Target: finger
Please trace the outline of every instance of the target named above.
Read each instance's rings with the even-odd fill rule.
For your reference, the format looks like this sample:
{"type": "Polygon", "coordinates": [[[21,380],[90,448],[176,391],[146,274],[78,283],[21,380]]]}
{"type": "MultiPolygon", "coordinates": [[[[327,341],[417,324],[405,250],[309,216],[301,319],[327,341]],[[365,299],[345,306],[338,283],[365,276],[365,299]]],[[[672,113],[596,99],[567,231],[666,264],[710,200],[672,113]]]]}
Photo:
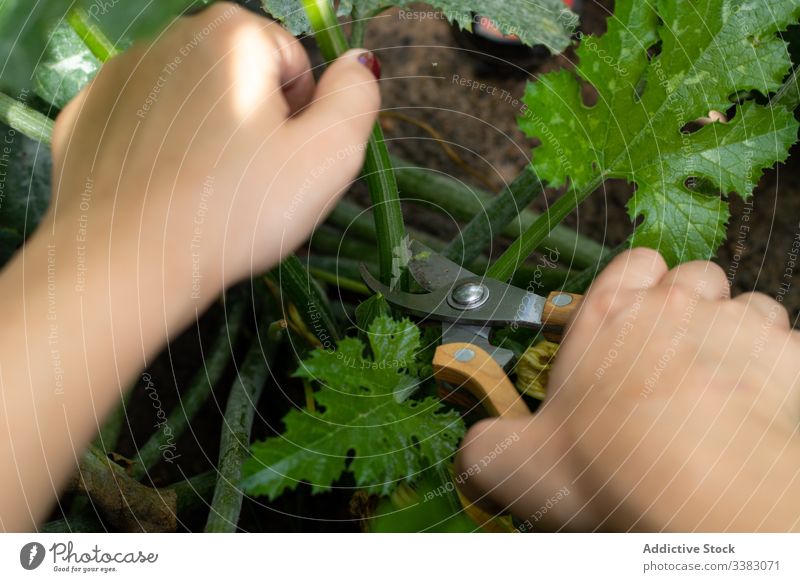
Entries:
{"type": "Polygon", "coordinates": [[[228,66],[214,66],[210,74],[223,74],[229,77],[223,81],[231,85],[238,113],[243,116],[260,109],[285,117],[293,114],[308,104],[314,92],[314,81],[307,53],[298,40],[277,23],[243,9],[232,3],[220,2],[197,14],[183,20],[183,39],[172,39],[172,42],[182,42],[181,48],[194,46],[199,38],[211,38],[208,49],[215,53],[221,61],[227,61],[228,66]]]}
{"type": "Polygon", "coordinates": [[[276,23],[271,23],[267,30],[272,36],[276,46],[275,54],[279,61],[279,75],[278,82],[289,109],[290,115],[294,115],[310,103],[315,89],[315,84],[308,55],[300,41],[276,23]]]}
{"type": "Polygon", "coordinates": [[[369,68],[369,59],[364,56],[372,54],[361,49],[354,49],[346,53],[330,65],[319,81],[311,104],[297,116],[289,121],[287,128],[304,162],[316,166],[327,166],[329,160],[334,160],[338,169],[329,185],[332,190],[346,186],[362,166],[364,157],[364,145],[368,140],[377,116],[380,103],[380,95],[376,78],[369,68]]]}
{"type": "Polygon", "coordinates": [[[767,320],[771,321],[774,326],[784,329],[790,329],[790,321],[788,312],[784,306],[769,296],[765,294],[757,292],[751,292],[742,294],[734,298],[733,301],[744,304],[748,309],[752,309],[758,313],[767,320]]]}
{"type": "Polygon", "coordinates": [[[726,276],[722,268],[710,261],[693,261],[682,264],[671,270],[662,278],[660,285],[670,287],[680,287],[694,295],[711,300],[726,299],[730,297],[730,287],[726,276]]]}
{"type": "Polygon", "coordinates": [[[480,462],[484,459],[486,451],[491,451],[501,439],[497,436],[504,433],[504,420],[499,418],[481,420],[470,428],[464,438],[455,459],[455,469],[458,487],[462,494],[475,505],[484,511],[492,513],[499,513],[504,509],[492,499],[496,486],[508,476],[497,473],[497,464],[492,467],[486,466],[487,471],[476,470],[475,467],[480,467],[480,462]]]}
{"type": "Polygon", "coordinates": [[[609,264],[596,279],[589,290],[589,294],[602,290],[607,291],[636,290],[652,287],[659,283],[668,270],[666,263],[662,256],[655,250],[643,247],[638,247],[622,253],[609,264]]]}

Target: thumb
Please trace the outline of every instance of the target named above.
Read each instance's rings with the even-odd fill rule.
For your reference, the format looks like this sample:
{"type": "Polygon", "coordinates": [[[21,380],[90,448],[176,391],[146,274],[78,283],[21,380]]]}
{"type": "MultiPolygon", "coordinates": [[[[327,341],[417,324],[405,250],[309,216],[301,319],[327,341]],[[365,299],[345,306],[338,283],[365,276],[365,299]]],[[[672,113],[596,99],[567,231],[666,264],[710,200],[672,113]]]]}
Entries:
{"type": "Polygon", "coordinates": [[[485,419],[472,426],[465,436],[456,458],[456,482],[463,495],[484,511],[499,513],[507,509],[524,524],[519,531],[544,528],[577,520],[576,516],[582,509],[576,493],[569,497],[569,489],[575,481],[565,453],[570,447],[564,443],[563,432],[556,421],[544,415],[543,410],[532,417],[485,419]]]}
{"type": "Polygon", "coordinates": [[[312,101],[301,113],[289,120],[290,131],[301,137],[305,143],[301,146],[309,155],[302,156],[309,162],[322,164],[325,160],[336,159],[338,168],[338,184],[331,186],[343,186],[351,180],[363,165],[364,145],[368,140],[380,106],[380,94],[378,85],[379,69],[377,58],[370,52],[363,49],[352,49],[341,56],[329,66],[318,82],[312,101]]]}

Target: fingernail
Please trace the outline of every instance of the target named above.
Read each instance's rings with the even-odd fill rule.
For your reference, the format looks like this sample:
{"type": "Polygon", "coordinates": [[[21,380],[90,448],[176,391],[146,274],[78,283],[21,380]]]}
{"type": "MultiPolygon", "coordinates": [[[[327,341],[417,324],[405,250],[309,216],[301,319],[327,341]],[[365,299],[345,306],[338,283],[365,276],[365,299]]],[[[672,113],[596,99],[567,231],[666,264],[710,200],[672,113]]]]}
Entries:
{"type": "Polygon", "coordinates": [[[371,51],[365,51],[358,56],[357,60],[371,71],[377,80],[381,80],[381,65],[379,60],[371,51]]]}

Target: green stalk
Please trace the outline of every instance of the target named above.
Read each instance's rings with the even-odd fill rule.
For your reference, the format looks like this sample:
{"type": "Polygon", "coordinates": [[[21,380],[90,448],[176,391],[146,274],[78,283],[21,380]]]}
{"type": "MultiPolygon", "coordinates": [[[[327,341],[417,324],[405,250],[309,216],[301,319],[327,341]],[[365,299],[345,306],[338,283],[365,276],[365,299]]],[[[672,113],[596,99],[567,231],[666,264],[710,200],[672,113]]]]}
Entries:
{"type": "Polygon", "coordinates": [[[309,273],[321,282],[335,285],[341,289],[368,296],[373,294],[369,288],[358,280],[337,275],[336,273],[315,267],[309,267],[309,273]]]}
{"type": "Polygon", "coordinates": [[[443,253],[446,257],[463,265],[468,263],[479,256],[491,243],[494,238],[537,197],[544,191],[543,185],[533,170],[532,165],[527,165],[516,179],[486,205],[485,212],[478,213],[460,232],[459,236],[449,243],[443,253]]]}
{"type": "Polygon", "coordinates": [[[379,271],[382,282],[387,285],[392,283],[394,272],[396,256],[401,258],[404,247],[404,240],[406,235],[399,198],[399,192],[394,172],[384,140],[384,136],[380,125],[376,123],[367,148],[364,169],[364,175],[370,191],[378,237],[377,243],[379,259],[379,271]]]}
{"type": "Polygon", "coordinates": [[[302,4],[313,29],[316,41],[324,58],[328,62],[333,61],[350,48],[346,38],[338,22],[332,3],[328,0],[303,0],[302,4]]]}
{"type": "Polygon", "coordinates": [[[167,487],[166,489],[175,491],[177,498],[177,512],[179,516],[188,514],[194,511],[207,508],[214,491],[217,478],[217,474],[216,470],[212,470],[181,481],[167,487]]]}
{"type": "Polygon", "coordinates": [[[127,419],[126,408],[132,393],[132,387],[128,387],[120,401],[110,415],[104,421],[98,433],[93,442],[94,446],[106,452],[115,450],[120,435],[124,424],[127,419]]]}
{"type": "Polygon", "coordinates": [[[272,272],[270,276],[278,283],[285,298],[296,306],[299,313],[311,332],[318,338],[328,337],[335,339],[341,337],[329,305],[324,295],[316,283],[300,261],[295,255],[291,255],[272,272]]]}
{"type": "MultiPolygon", "coordinates": [[[[479,214],[484,214],[486,205],[493,199],[493,195],[481,189],[467,186],[462,183],[439,172],[430,169],[417,167],[401,158],[392,158],[402,198],[412,202],[424,202],[429,206],[440,209],[458,220],[469,221],[479,214]]],[[[605,253],[603,246],[563,225],[556,225],[544,241],[545,245],[558,251],[566,263],[578,268],[588,267],[596,263],[605,253]]],[[[502,230],[503,236],[515,239],[538,219],[541,215],[525,208],[516,219],[512,220],[511,224],[502,230]]]]}
{"type": "Polygon", "coordinates": [[[310,248],[317,253],[332,256],[340,257],[368,262],[377,264],[377,255],[374,242],[367,244],[354,238],[344,236],[342,232],[332,227],[323,225],[314,231],[313,236],[310,241],[310,248]]]}
{"type": "Polygon", "coordinates": [[[322,269],[331,273],[337,273],[340,277],[344,277],[354,280],[359,280],[360,276],[359,266],[364,263],[371,270],[375,268],[376,264],[355,259],[351,259],[343,257],[334,257],[311,255],[307,258],[310,268],[322,269]]]}
{"type": "MultiPolygon", "coordinates": [[[[368,186],[373,206],[378,237],[379,277],[387,285],[392,283],[393,269],[397,272],[396,256],[403,256],[405,233],[396,179],[380,125],[375,123],[367,148],[363,174],[368,186]]],[[[330,63],[349,49],[348,44],[336,18],[334,10],[330,0],[303,0],[303,5],[315,33],[315,38],[325,59],[330,63]]]]}
{"type": "MultiPolygon", "coordinates": [[[[327,222],[350,234],[351,233],[360,239],[374,244],[377,239],[377,232],[375,222],[371,211],[365,210],[360,206],[348,200],[340,200],[327,218],[327,222]]],[[[406,231],[410,237],[421,242],[433,250],[440,251],[444,248],[445,243],[436,237],[407,226],[406,231]]]]}
{"type": "Polygon", "coordinates": [[[487,271],[487,276],[500,280],[506,280],[510,278],[519,265],[526,260],[529,255],[535,251],[553,229],[559,223],[582,202],[602,183],[604,176],[600,175],[590,184],[580,192],[569,191],[560,198],[515,241],[487,271]]]}
{"type": "Polygon", "coordinates": [[[102,62],[106,61],[120,53],[115,46],[107,37],[92,19],[86,10],[80,6],[76,6],[67,14],[67,22],[79,36],[93,54],[102,62]]]}
{"type": "Polygon", "coordinates": [[[179,406],[172,410],[164,426],[170,430],[157,430],[139,450],[137,457],[129,469],[129,473],[134,479],[141,480],[163,457],[163,452],[170,443],[174,443],[183,434],[189,423],[207,401],[214,387],[218,383],[230,361],[233,348],[244,318],[246,303],[243,296],[235,301],[227,316],[227,325],[222,326],[213,342],[209,353],[203,354],[203,365],[195,374],[188,389],[181,396],[179,406]]]}
{"type": "Polygon", "coordinates": [[[266,346],[262,342],[259,334],[254,339],[231,389],[225,412],[221,437],[217,480],[208,520],[205,528],[205,532],[230,533],[236,531],[242,504],[243,491],[239,484],[242,478],[242,464],[250,456],[249,447],[251,430],[257,404],[270,373],[270,365],[281,336],[281,327],[273,322],[267,331],[266,346]]]}
{"type": "Polygon", "coordinates": [[[17,131],[34,140],[51,145],[53,128],[54,124],[53,120],[4,93],[0,92],[0,121],[17,131]]]}

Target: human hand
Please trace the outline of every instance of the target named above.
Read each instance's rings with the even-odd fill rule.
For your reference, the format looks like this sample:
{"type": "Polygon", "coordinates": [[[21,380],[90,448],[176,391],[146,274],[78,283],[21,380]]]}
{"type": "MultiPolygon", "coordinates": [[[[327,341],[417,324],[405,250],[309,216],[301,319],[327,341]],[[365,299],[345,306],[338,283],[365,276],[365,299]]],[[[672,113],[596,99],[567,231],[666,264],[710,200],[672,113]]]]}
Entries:
{"type": "Polygon", "coordinates": [[[139,256],[138,272],[150,281],[159,281],[162,270],[166,275],[165,287],[186,304],[190,298],[212,300],[223,287],[271,267],[301,244],[362,167],[364,148],[381,102],[370,53],[354,49],[332,64],[315,87],[307,55],[300,43],[279,25],[223,1],[194,16],[180,19],[152,44],[139,44],[105,64],[94,81],[65,108],[57,119],[53,140],[55,197],[47,219],[54,231],[66,230],[72,240],[78,222],[86,223],[91,245],[102,251],[116,249],[112,262],[139,256]]]}
{"type": "Polygon", "coordinates": [[[473,467],[480,469],[463,487],[471,498],[509,508],[523,523],[522,529],[611,530],[745,531],[797,529],[800,518],[797,476],[800,458],[797,436],[800,343],[781,304],[758,292],[730,299],[728,283],[722,270],[711,262],[691,262],[668,271],[662,257],[648,249],[635,249],[616,258],[593,284],[566,335],[550,375],[547,400],[531,419],[487,419],[470,429],[458,458],[459,473],[473,467]],[[479,461],[504,441],[507,447],[482,469],[479,461]]]}
{"type": "Polygon", "coordinates": [[[105,64],[95,79],[58,115],[53,136],[53,198],[40,227],[0,274],[0,315],[5,327],[0,339],[0,366],[7,414],[0,415],[0,430],[11,438],[0,439],[0,464],[14,469],[0,473],[0,530],[23,531],[43,519],[74,466],[77,451],[83,450],[136,375],[174,337],[198,316],[225,286],[269,268],[301,243],[335,198],[359,171],[380,100],[370,53],[352,50],[331,65],[315,87],[307,56],[299,43],[279,26],[228,3],[218,3],[199,14],[179,20],[151,45],[139,44],[105,64]]]}

